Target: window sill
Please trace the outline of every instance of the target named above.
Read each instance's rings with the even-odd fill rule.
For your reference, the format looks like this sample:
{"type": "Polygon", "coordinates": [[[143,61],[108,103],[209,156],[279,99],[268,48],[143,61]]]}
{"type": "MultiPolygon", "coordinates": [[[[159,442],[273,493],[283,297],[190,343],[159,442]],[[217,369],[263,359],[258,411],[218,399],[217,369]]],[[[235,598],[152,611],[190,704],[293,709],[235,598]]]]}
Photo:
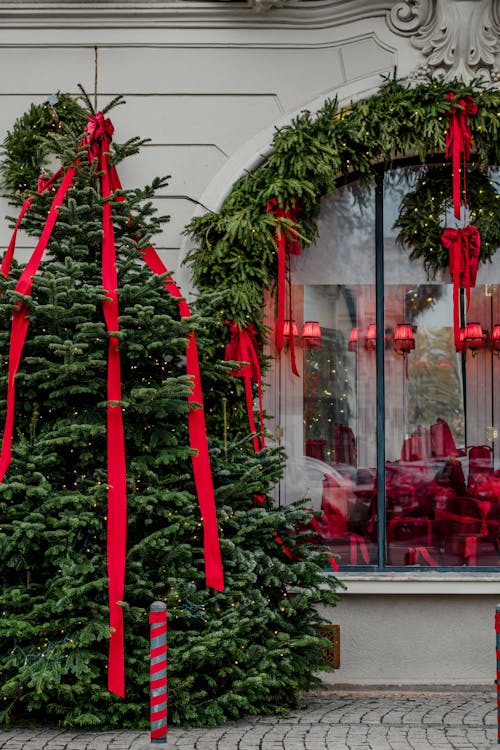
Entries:
{"type": "Polygon", "coordinates": [[[481,595],[498,595],[500,601],[500,572],[489,573],[481,572],[460,572],[420,573],[415,571],[407,572],[368,572],[364,573],[354,572],[339,573],[339,580],[343,582],[347,588],[339,592],[343,595],[356,594],[383,595],[462,595],[466,594],[481,595]]]}

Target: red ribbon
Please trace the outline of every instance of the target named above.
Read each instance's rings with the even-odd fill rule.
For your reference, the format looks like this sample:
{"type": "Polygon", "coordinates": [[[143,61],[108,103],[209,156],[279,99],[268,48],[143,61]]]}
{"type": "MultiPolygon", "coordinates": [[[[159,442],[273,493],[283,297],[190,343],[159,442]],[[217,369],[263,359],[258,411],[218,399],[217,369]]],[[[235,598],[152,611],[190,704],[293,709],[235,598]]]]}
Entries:
{"type": "Polygon", "coordinates": [[[106,297],[103,303],[103,312],[109,336],[107,378],[107,475],[108,497],[107,528],[107,557],[110,628],[108,689],[124,698],[125,690],[124,657],[124,630],[122,602],[124,597],[127,519],[126,466],[124,432],[123,424],[119,340],[115,334],[119,331],[118,285],[116,265],[116,250],[110,197],[113,189],[108,156],[113,127],[109,119],[99,113],[94,117],[90,117],[85,130],[84,144],[88,145],[88,155],[91,162],[96,158],[101,176],[101,191],[103,200],[102,281],[106,297]]]}
{"type": "MultiPolygon", "coordinates": [[[[284,343],[285,302],[286,292],[286,276],[287,260],[290,255],[300,255],[301,251],[296,232],[291,228],[287,231],[280,223],[276,221],[275,238],[278,255],[277,313],[275,340],[277,352],[281,353],[284,343]]],[[[296,205],[289,209],[281,208],[276,198],[268,200],[267,213],[273,213],[277,220],[283,219],[296,224],[298,211],[296,205]]],[[[290,330],[290,358],[293,375],[299,376],[296,364],[295,353],[295,343],[293,334],[290,330]]],[[[292,308],[292,289],[291,278],[289,278],[289,307],[290,325],[293,319],[292,308]]],[[[289,276],[291,276],[291,271],[289,266],[289,276]]]]}
{"type": "Polygon", "coordinates": [[[357,565],[358,563],[357,555],[358,545],[362,556],[365,563],[368,564],[369,562],[369,555],[366,543],[364,537],[360,535],[356,534],[352,532],[348,532],[348,536],[350,541],[350,549],[351,565],[357,565]]]}
{"type": "MultiPolygon", "coordinates": [[[[310,522],[313,529],[318,535],[318,536],[323,537],[323,533],[320,527],[318,520],[315,516],[311,516],[310,522]]],[[[337,560],[333,556],[329,556],[329,561],[332,568],[335,572],[339,572],[339,566],[337,560]]]]}
{"type": "Polygon", "coordinates": [[[463,154],[463,168],[464,202],[466,202],[466,163],[470,156],[471,134],[468,118],[477,114],[478,106],[470,96],[466,95],[463,99],[455,100],[455,95],[450,92],[446,98],[455,105],[448,111],[449,124],[446,136],[446,157],[452,159],[453,201],[455,218],[459,219],[461,210],[460,181],[460,158],[463,154]]]}
{"type": "Polygon", "coordinates": [[[284,553],[289,559],[293,560],[296,558],[295,557],[293,553],[289,547],[285,544],[276,531],[271,532],[277,543],[281,545],[284,553]]]}
{"type": "MultiPolygon", "coordinates": [[[[15,408],[15,378],[19,367],[22,351],[28,328],[28,308],[19,301],[16,306],[12,319],[9,353],[8,368],[6,414],[0,456],[0,482],[2,482],[12,459],[11,451],[15,408]]],[[[51,204],[46,221],[37,244],[15,287],[15,292],[27,296],[31,294],[32,280],[38,269],[51,235],[58,216],[60,206],[69,188],[73,182],[76,169],[72,167],[67,170],[51,204]]],[[[17,221],[7,253],[2,264],[2,271],[7,274],[13,257],[16,235],[20,220],[17,221]]],[[[30,204],[25,203],[21,211],[23,217],[30,204]]]]}
{"type": "Polygon", "coordinates": [[[410,547],[408,549],[408,565],[416,565],[421,558],[431,566],[436,567],[438,563],[431,554],[427,548],[419,546],[414,548],[410,547]]]}
{"type": "Polygon", "coordinates": [[[470,302],[470,289],[475,287],[480,255],[480,234],[476,227],[470,225],[460,229],[446,228],[443,233],[441,239],[443,246],[449,253],[449,265],[452,278],[453,286],[454,329],[455,345],[458,351],[460,348],[459,299],[459,287],[466,287],[467,308],[470,302]]]}
{"type": "MultiPolygon", "coordinates": [[[[188,337],[186,356],[186,371],[193,379],[193,388],[188,397],[189,408],[188,419],[190,445],[195,452],[192,457],[194,478],[203,525],[205,571],[207,586],[219,591],[224,590],[224,581],[219,541],[213,483],[209,456],[198,354],[195,333],[191,332],[188,337]]],[[[166,277],[163,283],[165,289],[177,300],[181,318],[187,318],[191,316],[190,308],[154,248],[150,247],[140,251],[143,259],[153,273],[166,277]]]]}
{"type": "Polygon", "coordinates": [[[260,364],[255,343],[256,333],[253,324],[241,329],[235,323],[227,323],[230,328],[230,340],[225,350],[225,361],[234,361],[243,363],[238,369],[231,371],[231,375],[244,378],[248,419],[255,451],[258,452],[265,447],[262,390],[262,380],[260,364]],[[257,434],[253,410],[253,403],[252,382],[256,382],[258,389],[259,411],[259,421],[260,437],[257,434]]]}
{"type": "Polygon", "coordinates": [[[464,554],[464,558],[469,560],[469,565],[475,566],[477,561],[477,544],[478,536],[468,536],[465,541],[464,554]]]}

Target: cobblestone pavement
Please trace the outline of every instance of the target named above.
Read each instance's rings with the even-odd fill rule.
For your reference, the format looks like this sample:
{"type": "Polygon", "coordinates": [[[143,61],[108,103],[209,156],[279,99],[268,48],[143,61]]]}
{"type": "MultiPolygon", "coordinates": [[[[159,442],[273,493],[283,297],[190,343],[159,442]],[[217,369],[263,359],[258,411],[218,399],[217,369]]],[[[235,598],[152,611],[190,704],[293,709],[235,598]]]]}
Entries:
{"type": "Polygon", "coordinates": [[[284,718],[260,717],[229,724],[215,729],[197,729],[183,730],[175,727],[170,730],[167,745],[156,743],[150,746],[148,733],[129,731],[102,733],[19,728],[0,733],[0,750],[147,750],[151,748],[172,747],[188,750],[487,750],[500,747],[497,743],[496,693],[492,691],[419,693],[362,693],[334,692],[308,697],[303,708],[284,718]]]}

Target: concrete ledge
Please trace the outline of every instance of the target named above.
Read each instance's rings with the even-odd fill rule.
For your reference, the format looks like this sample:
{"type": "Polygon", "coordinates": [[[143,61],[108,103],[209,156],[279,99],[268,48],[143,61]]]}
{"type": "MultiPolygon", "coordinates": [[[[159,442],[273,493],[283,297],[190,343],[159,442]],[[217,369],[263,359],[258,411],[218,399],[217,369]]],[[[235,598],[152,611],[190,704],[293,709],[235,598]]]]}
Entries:
{"type": "Polygon", "coordinates": [[[342,596],[349,595],[430,595],[493,595],[497,594],[500,602],[500,573],[416,573],[349,573],[339,573],[339,579],[346,585],[347,589],[341,591],[342,596]]]}

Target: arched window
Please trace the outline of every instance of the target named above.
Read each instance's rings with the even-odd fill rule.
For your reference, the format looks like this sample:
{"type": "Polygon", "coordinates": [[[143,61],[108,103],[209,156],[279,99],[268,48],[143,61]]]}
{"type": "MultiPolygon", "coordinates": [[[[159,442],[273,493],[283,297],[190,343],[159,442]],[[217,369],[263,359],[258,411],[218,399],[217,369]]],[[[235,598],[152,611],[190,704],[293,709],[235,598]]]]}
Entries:
{"type": "MultiPolygon", "coordinates": [[[[341,567],[368,566],[383,569],[401,566],[445,567],[466,566],[482,567],[499,565],[500,491],[500,370],[498,328],[500,321],[500,256],[481,266],[467,307],[463,289],[460,300],[460,326],[477,323],[475,331],[468,327],[462,350],[456,350],[453,328],[453,288],[447,271],[430,280],[421,261],[409,261],[409,251],[398,244],[395,224],[403,197],[414,187],[423,167],[404,166],[379,174],[373,188],[350,182],[322,202],[315,245],[292,260],[293,315],[297,328],[296,344],[301,378],[294,378],[283,357],[276,375],[280,429],[289,459],[286,474],[280,487],[280,502],[290,502],[306,494],[319,515],[315,524],[318,537],[340,557],[341,567]]],[[[454,226],[451,208],[441,224],[454,226]]],[[[492,172],[499,191],[500,170],[492,172]]]]}

